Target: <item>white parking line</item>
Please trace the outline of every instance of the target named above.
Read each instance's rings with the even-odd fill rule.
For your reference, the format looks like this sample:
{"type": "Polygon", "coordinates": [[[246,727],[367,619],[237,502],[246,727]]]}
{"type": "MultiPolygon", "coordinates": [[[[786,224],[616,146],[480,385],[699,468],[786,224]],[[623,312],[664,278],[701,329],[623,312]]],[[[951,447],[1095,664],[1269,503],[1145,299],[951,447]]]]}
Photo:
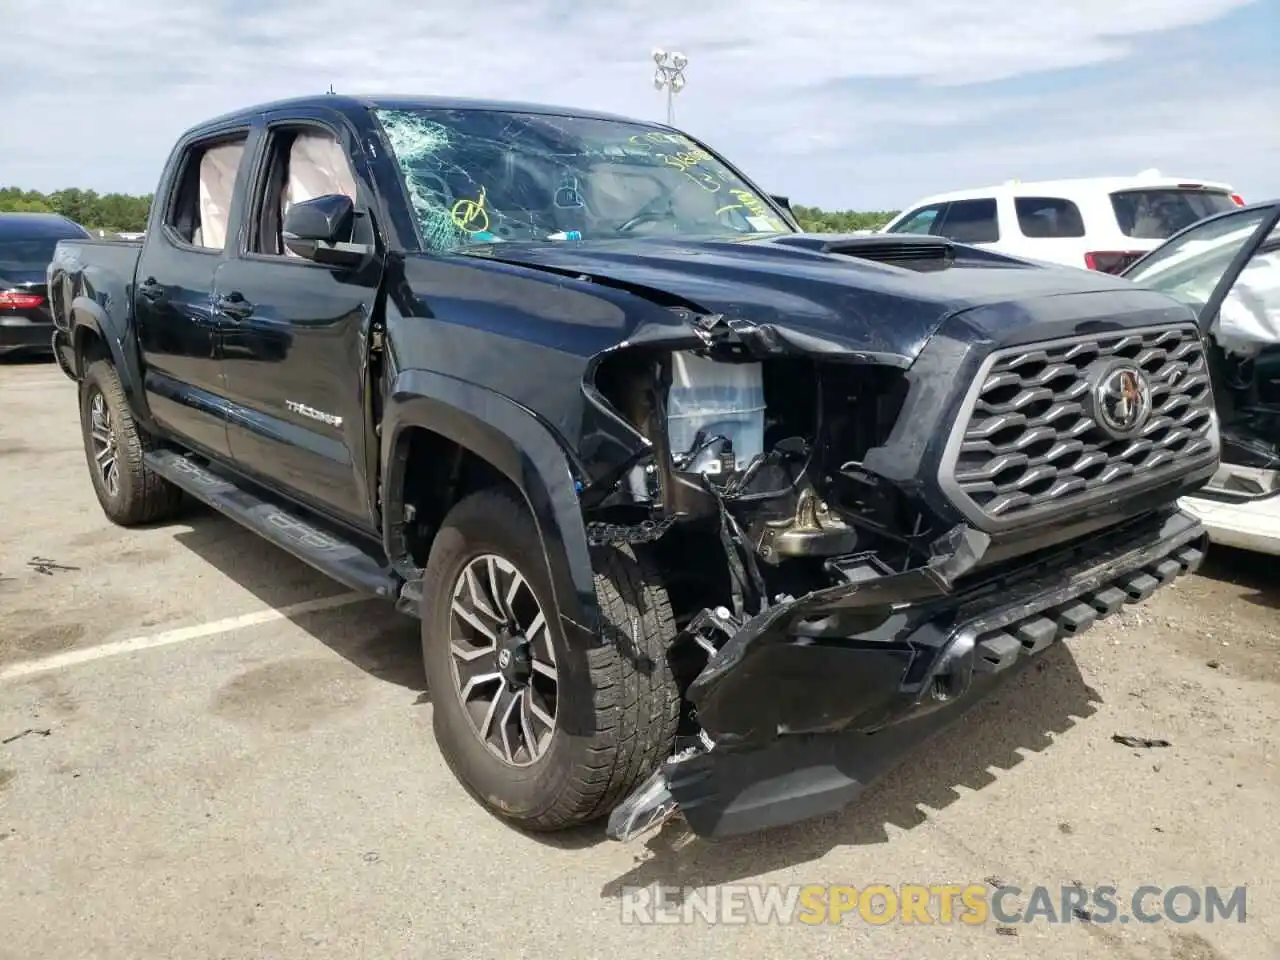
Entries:
{"type": "Polygon", "coordinates": [[[219,620],[77,649],[33,660],[19,662],[0,669],[0,682],[19,678],[42,672],[73,666],[123,654],[200,639],[304,614],[334,609],[372,598],[365,594],[352,592],[320,599],[301,602],[276,609],[269,609],[219,620]]]}

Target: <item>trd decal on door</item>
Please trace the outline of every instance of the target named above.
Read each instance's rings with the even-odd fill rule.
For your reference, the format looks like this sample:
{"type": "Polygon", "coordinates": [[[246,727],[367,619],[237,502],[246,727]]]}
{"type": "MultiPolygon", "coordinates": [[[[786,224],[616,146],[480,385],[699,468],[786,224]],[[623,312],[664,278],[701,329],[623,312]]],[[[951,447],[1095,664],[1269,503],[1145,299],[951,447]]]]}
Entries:
{"type": "Polygon", "coordinates": [[[286,400],[286,407],[291,411],[305,417],[324,423],[333,427],[341,427],[344,418],[314,408],[296,401],[286,400]]]}

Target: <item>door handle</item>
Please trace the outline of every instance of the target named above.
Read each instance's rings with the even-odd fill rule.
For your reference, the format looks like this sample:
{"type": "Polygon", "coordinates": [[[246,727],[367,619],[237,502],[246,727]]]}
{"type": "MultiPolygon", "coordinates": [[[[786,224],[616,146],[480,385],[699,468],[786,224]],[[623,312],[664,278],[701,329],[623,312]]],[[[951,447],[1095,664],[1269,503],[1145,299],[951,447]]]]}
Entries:
{"type": "Polygon", "coordinates": [[[160,299],[164,293],[164,287],[156,281],[154,277],[148,277],[139,285],[137,291],[140,296],[149,301],[155,301],[160,299]]]}
{"type": "Polygon", "coordinates": [[[253,305],[246,300],[242,294],[235,290],[219,297],[215,304],[216,310],[238,321],[246,320],[253,312],[253,305]]]}

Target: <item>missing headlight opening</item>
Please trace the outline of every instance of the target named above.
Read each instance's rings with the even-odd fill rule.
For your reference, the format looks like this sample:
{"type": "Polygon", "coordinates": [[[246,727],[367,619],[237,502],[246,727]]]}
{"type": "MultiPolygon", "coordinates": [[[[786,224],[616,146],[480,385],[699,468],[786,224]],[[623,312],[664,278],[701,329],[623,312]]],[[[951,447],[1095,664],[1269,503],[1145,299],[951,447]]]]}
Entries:
{"type": "MultiPolygon", "coordinates": [[[[900,415],[908,386],[904,372],[889,366],[785,355],[760,359],[748,354],[635,346],[613,351],[596,366],[591,384],[616,415],[635,431],[639,454],[583,502],[588,519],[618,531],[648,525],[659,534],[624,539],[655,551],[689,648],[686,678],[692,680],[708,659],[746,620],[774,606],[828,587],[877,579],[928,563],[931,543],[943,531],[920,502],[865,467],[866,454],[887,441],[900,415]]],[[[847,635],[850,623],[846,620],[828,626],[847,635]]]]}

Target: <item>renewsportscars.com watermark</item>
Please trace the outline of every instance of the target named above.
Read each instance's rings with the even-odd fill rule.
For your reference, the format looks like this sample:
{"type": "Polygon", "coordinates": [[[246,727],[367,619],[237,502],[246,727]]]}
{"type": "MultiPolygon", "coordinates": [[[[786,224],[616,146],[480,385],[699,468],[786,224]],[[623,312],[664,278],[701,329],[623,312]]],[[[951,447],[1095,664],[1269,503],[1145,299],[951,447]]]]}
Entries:
{"type": "Polygon", "coordinates": [[[1246,887],[1140,886],[1123,897],[1115,887],[1037,886],[1025,890],[1015,886],[979,884],[873,884],[869,886],[730,884],[706,887],[651,886],[622,888],[621,917],[623,924],[835,924],[854,922],[881,925],[895,923],[924,925],[997,923],[1003,925],[1085,922],[1097,924],[1140,923],[1246,922],[1246,887]]]}

